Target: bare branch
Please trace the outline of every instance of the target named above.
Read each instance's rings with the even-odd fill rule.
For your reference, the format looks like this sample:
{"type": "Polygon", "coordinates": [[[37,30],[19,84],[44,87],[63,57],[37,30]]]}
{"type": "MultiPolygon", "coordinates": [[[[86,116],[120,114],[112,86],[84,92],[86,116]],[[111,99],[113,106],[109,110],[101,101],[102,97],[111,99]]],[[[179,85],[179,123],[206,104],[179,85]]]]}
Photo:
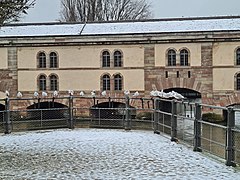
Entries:
{"type": "Polygon", "coordinates": [[[81,22],[94,21],[102,21],[123,20],[146,19],[151,17],[150,4],[148,4],[146,0],[62,0],[62,6],[61,17],[62,21],[70,22],[77,21],[81,22]]]}

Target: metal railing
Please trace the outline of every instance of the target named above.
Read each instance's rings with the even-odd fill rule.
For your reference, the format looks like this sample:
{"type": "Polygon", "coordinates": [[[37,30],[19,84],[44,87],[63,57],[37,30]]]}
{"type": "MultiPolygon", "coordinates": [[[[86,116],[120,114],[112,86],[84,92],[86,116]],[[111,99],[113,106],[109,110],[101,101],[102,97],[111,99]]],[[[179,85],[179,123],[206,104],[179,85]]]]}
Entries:
{"type": "Polygon", "coordinates": [[[10,107],[20,101],[24,101],[24,99],[4,99],[5,110],[0,111],[0,132],[8,134],[14,131],[20,131],[56,128],[68,128],[72,129],[76,127],[122,128],[126,130],[141,129],[153,130],[154,133],[163,133],[169,135],[172,141],[180,141],[192,146],[194,151],[203,151],[217,156],[226,160],[226,165],[233,166],[240,163],[240,130],[235,125],[235,114],[240,111],[231,107],[221,107],[189,102],[157,98],[151,99],[124,97],[126,98],[90,98],[76,97],[71,96],[63,98],[47,99],[34,99],[34,103],[31,109],[25,108],[14,110],[10,107]],[[211,115],[216,114],[220,121],[216,121],[211,115]],[[42,108],[40,102],[45,103],[46,108],[42,108]],[[64,101],[65,105],[61,107],[56,107],[64,101]]]}

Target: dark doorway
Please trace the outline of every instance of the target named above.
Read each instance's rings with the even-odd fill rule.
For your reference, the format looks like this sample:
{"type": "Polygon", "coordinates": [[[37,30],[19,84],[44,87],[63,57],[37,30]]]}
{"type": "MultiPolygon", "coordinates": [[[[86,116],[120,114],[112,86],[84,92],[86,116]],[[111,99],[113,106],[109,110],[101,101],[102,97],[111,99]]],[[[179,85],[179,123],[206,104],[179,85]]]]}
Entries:
{"type": "Polygon", "coordinates": [[[41,102],[35,103],[27,107],[28,111],[28,115],[27,115],[29,119],[61,119],[69,117],[69,111],[67,106],[63,104],[57,102],[49,101],[44,101],[46,102],[41,102]]]}

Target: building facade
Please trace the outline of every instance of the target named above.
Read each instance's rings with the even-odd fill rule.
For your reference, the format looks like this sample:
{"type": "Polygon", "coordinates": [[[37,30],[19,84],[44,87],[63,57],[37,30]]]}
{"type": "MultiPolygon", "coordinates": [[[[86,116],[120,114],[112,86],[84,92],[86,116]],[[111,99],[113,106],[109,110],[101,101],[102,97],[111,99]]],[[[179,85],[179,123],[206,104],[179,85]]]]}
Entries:
{"type": "Polygon", "coordinates": [[[107,91],[107,96],[116,97],[123,97],[123,90],[128,90],[132,93],[138,91],[142,97],[149,97],[152,90],[177,91],[189,99],[201,99],[201,103],[225,106],[240,104],[240,17],[216,17],[214,18],[196,18],[166,19],[131,22],[120,22],[76,24],[51,23],[41,24],[21,24],[7,25],[0,28],[0,98],[5,98],[5,90],[10,91],[10,97],[16,97],[17,92],[21,92],[24,97],[33,97],[34,92],[47,92],[50,97],[57,90],[61,96],[68,96],[68,90],[74,90],[74,95],[78,95],[82,90],[87,97],[93,89],[98,96],[103,91],[107,91]]]}

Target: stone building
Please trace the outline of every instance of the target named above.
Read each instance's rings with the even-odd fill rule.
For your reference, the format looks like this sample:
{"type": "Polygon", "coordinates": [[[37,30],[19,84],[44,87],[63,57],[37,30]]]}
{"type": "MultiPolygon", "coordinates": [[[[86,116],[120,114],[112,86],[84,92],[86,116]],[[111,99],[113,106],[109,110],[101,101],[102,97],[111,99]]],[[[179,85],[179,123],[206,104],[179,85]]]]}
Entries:
{"type": "Polygon", "coordinates": [[[138,91],[142,97],[150,97],[150,91],[155,89],[167,92],[173,90],[178,92],[190,99],[196,100],[201,98],[201,102],[208,104],[220,105],[225,106],[240,103],[240,17],[226,17],[215,17],[168,19],[99,23],[52,23],[30,24],[14,24],[6,25],[0,28],[0,97],[4,99],[6,90],[10,91],[10,97],[15,97],[18,91],[22,92],[24,97],[32,97],[35,91],[39,92],[46,91],[49,96],[55,91],[59,91],[60,95],[65,96],[71,88],[77,96],[81,90],[87,95],[94,89],[97,95],[106,90],[108,96],[118,97],[123,95],[123,90],[128,90],[132,93],[138,91]]]}

